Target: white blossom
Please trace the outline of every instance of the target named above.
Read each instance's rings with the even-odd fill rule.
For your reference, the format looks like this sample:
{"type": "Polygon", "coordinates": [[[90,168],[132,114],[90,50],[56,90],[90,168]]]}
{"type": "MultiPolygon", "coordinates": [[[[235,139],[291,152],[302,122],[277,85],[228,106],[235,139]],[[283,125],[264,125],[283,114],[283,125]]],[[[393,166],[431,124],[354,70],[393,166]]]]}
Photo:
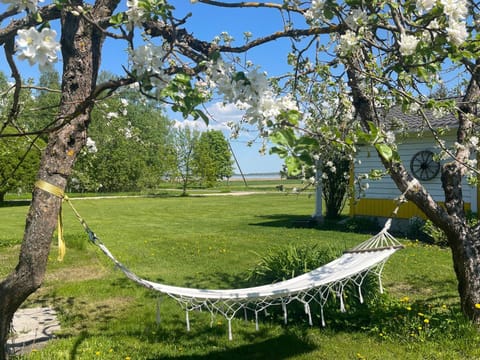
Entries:
{"type": "Polygon", "coordinates": [[[388,144],[395,144],[395,139],[396,141],[395,134],[393,131],[387,131],[385,135],[385,142],[388,144]]]}
{"type": "Polygon", "coordinates": [[[42,71],[47,69],[53,63],[57,61],[57,53],[60,49],[60,44],[55,39],[57,34],[55,30],[44,28],[39,33],[33,26],[27,30],[18,30],[18,37],[16,41],[17,51],[19,51],[19,59],[27,59],[31,65],[37,63],[42,71]]]}
{"type": "Polygon", "coordinates": [[[273,120],[284,111],[293,110],[297,110],[297,105],[292,96],[288,95],[283,97],[279,97],[271,90],[267,74],[258,68],[254,68],[247,72],[237,72],[233,65],[226,63],[221,59],[209,63],[206,70],[206,77],[205,81],[221,95],[222,95],[225,103],[232,103],[239,109],[245,110],[244,120],[251,124],[256,123],[260,128],[264,128],[268,119],[273,120]]]}
{"type": "Polygon", "coordinates": [[[126,139],[129,139],[133,137],[133,134],[132,129],[128,128],[124,128],[123,131],[124,135],[126,139]]]}
{"type": "Polygon", "coordinates": [[[432,112],[433,117],[437,119],[441,118],[447,115],[447,110],[446,110],[443,108],[434,108],[432,112]]]}
{"type": "Polygon", "coordinates": [[[365,183],[361,185],[361,189],[364,191],[368,190],[369,188],[369,183],[365,183]]]}
{"type": "Polygon", "coordinates": [[[436,19],[432,20],[428,25],[427,28],[431,30],[438,30],[440,29],[440,25],[438,21],[438,19],[436,19]]]}
{"type": "Polygon", "coordinates": [[[458,21],[466,18],[468,13],[467,0],[440,0],[443,7],[444,14],[454,21],[458,21]]]}
{"type": "Polygon", "coordinates": [[[162,68],[165,62],[166,53],[162,46],[156,46],[152,44],[146,44],[141,46],[140,46],[133,50],[129,50],[130,61],[132,65],[132,71],[136,72],[138,76],[150,76],[151,84],[159,89],[163,88],[169,83],[169,78],[162,68]]]}
{"type": "Polygon", "coordinates": [[[131,30],[135,27],[140,27],[142,26],[142,22],[146,19],[146,13],[143,9],[138,6],[138,0],[127,0],[127,5],[128,9],[125,13],[127,16],[129,22],[127,26],[128,29],[131,30]]]}
{"type": "Polygon", "coordinates": [[[311,6],[307,11],[305,14],[306,19],[310,21],[314,22],[317,20],[321,20],[324,18],[323,13],[323,9],[325,4],[325,0],[312,0],[312,2],[311,6]]]}
{"type": "Polygon", "coordinates": [[[449,25],[446,29],[448,36],[447,36],[449,41],[453,44],[458,46],[464,43],[468,36],[468,31],[467,33],[466,25],[464,22],[456,21],[449,21],[449,25]]]}
{"type": "Polygon", "coordinates": [[[118,118],[119,114],[118,116],[118,113],[114,112],[108,112],[106,116],[108,120],[115,119],[113,118],[118,118]]]}
{"type": "Polygon", "coordinates": [[[427,12],[431,10],[436,4],[436,0],[417,0],[416,2],[416,6],[420,13],[427,12]]]}
{"type": "Polygon", "coordinates": [[[137,82],[130,84],[129,87],[130,89],[135,90],[139,90],[140,86],[141,85],[137,82]]]}
{"type": "MultiPolygon", "coordinates": [[[[38,8],[38,2],[40,1],[34,0],[0,0],[1,2],[5,4],[9,4],[11,6],[8,8],[13,8],[18,7],[19,12],[20,11],[27,10],[31,12],[36,12],[38,8]]],[[[39,2],[43,2],[42,0],[39,2]]]]}
{"type": "Polygon", "coordinates": [[[339,55],[342,56],[346,56],[352,52],[355,48],[358,45],[359,41],[356,34],[352,31],[348,30],[344,33],[346,34],[341,35],[338,46],[336,50],[339,55]]]}
{"type": "Polygon", "coordinates": [[[413,114],[417,114],[417,113],[420,109],[420,105],[416,102],[411,102],[413,103],[409,103],[407,109],[408,113],[413,114]]]}
{"type": "Polygon", "coordinates": [[[416,37],[412,35],[402,34],[399,42],[400,48],[400,53],[404,56],[414,55],[416,48],[419,41],[416,37]]]}
{"type": "Polygon", "coordinates": [[[470,145],[475,148],[478,146],[479,142],[479,138],[476,136],[472,136],[471,138],[470,136],[469,143],[470,145]]]}
{"type": "Polygon", "coordinates": [[[89,137],[87,137],[86,142],[86,147],[88,152],[91,153],[96,153],[98,150],[96,146],[96,144],[94,140],[89,137]]]}

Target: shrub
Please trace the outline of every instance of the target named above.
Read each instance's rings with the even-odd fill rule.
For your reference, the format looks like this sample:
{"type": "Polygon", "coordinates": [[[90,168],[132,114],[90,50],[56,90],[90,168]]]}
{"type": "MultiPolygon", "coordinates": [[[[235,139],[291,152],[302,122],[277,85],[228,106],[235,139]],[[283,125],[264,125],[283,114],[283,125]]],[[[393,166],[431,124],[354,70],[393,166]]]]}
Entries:
{"type": "Polygon", "coordinates": [[[247,280],[252,283],[259,284],[273,283],[289,279],[310,271],[318,267],[331,261],[339,255],[341,251],[330,248],[322,249],[315,245],[290,245],[286,247],[269,250],[266,255],[262,256],[258,264],[248,271],[247,280]]]}
{"type": "MultiPolygon", "coordinates": [[[[429,242],[439,246],[448,246],[448,241],[447,237],[443,231],[432,223],[430,220],[427,220],[422,228],[422,230],[427,237],[429,242]]],[[[478,222],[477,214],[472,212],[467,212],[467,222],[469,226],[475,226],[478,222]]]]}
{"type": "Polygon", "coordinates": [[[429,220],[427,220],[424,225],[423,224],[422,230],[426,235],[428,239],[428,242],[430,242],[436,245],[441,246],[447,246],[448,244],[448,240],[445,234],[441,229],[436,226],[429,220]]]}
{"type": "Polygon", "coordinates": [[[374,233],[378,231],[380,227],[376,218],[359,216],[361,217],[352,217],[347,219],[344,223],[344,230],[351,232],[362,233],[374,233]]]}
{"type": "MultiPolygon", "coordinates": [[[[333,260],[341,255],[341,250],[333,248],[320,248],[315,245],[290,245],[283,248],[271,249],[266,255],[262,256],[258,264],[248,271],[248,280],[251,285],[256,285],[273,283],[289,279],[310,271],[333,260]]],[[[358,287],[350,281],[344,286],[343,295],[345,307],[349,314],[363,309],[374,300],[378,293],[378,285],[377,276],[368,273],[362,284],[362,291],[365,301],[362,305],[359,300],[358,287]]],[[[350,321],[346,315],[340,312],[339,298],[337,296],[334,286],[324,307],[327,320],[345,325],[345,321],[350,321]]],[[[303,304],[288,304],[288,318],[297,320],[305,321],[306,317],[303,304]]],[[[315,302],[310,302],[311,314],[317,317],[318,324],[320,316],[320,306],[315,302]]],[[[274,316],[283,316],[281,310],[275,307],[268,311],[274,316]]],[[[370,318],[364,310],[355,316],[370,318]]],[[[360,323],[364,323],[363,319],[360,323]]]]}

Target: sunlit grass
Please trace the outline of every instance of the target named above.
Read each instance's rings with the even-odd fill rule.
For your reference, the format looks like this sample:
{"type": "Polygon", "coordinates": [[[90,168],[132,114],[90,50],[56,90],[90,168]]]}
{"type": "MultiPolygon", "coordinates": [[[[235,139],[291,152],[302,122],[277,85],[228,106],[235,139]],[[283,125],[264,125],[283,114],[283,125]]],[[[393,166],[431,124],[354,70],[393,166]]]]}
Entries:
{"type": "MultiPolygon", "coordinates": [[[[480,359],[478,332],[459,315],[455,278],[449,251],[415,242],[405,242],[406,248],[393,256],[385,266],[383,281],[388,295],[379,297],[372,308],[356,312],[327,314],[327,328],[320,328],[318,313],[314,318],[315,325],[311,329],[304,319],[292,318],[286,327],[275,317],[263,318],[257,333],[252,319],[233,321],[234,341],[228,341],[225,319],[218,315],[212,323],[208,313],[191,313],[191,332],[186,332],[183,311],[170,299],[162,297],[160,304],[162,320],[160,325],[156,324],[157,295],[127,280],[87,239],[77,220],[65,204],[64,216],[67,252],[64,262],[57,262],[54,243],[43,287],[28,300],[28,306],[51,305],[57,309],[62,325],[58,338],[42,350],[27,355],[32,359],[309,359],[480,359]]],[[[314,198],[305,195],[295,196],[274,193],[267,195],[241,196],[121,198],[72,200],[74,205],[97,234],[117,257],[140,276],[180,286],[223,288],[243,286],[249,269],[257,263],[261,254],[291,244],[326,247],[348,248],[366,239],[368,235],[301,227],[314,211],[314,198]]],[[[5,276],[15,265],[20,244],[27,209],[26,205],[0,208],[0,264],[0,275],[5,276]]]]}

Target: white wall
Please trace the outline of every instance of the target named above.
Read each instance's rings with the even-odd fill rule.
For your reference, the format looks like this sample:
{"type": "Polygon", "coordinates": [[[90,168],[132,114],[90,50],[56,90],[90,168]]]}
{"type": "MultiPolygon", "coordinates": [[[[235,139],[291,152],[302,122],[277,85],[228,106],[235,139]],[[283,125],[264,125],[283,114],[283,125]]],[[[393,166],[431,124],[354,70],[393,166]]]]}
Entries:
{"type": "MultiPolygon", "coordinates": [[[[410,171],[410,162],[413,156],[418,152],[424,150],[429,150],[435,153],[439,153],[439,149],[434,146],[434,139],[430,136],[426,136],[418,137],[414,136],[402,140],[402,143],[398,145],[398,150],[406,168],[410,171]]],[[[369,187],[365,192],[365,198],[382,199],[392,199],[398,196],[400,192],[388,175],[379,180],[367,180],[369,187]]],[[[354,170],[355,178],[362,174],[368,173],[373,169],[384,169],[374,148],[370,146],[358,146],[357,160],[361,161],[360,165],[356,162],[354,170]]],[[[434,179],[421,182],[427,189],[436,201],[444,201],[444,196],[440,178],[440,172],[434,179]]],[[[464,179],[463,189],[464,201],[471,204],[472,210],[476,212],[477,204],[476,188],[468,185],[464,179]]],[[[453,136],[449,139],[453,141],[453,136]]]]}

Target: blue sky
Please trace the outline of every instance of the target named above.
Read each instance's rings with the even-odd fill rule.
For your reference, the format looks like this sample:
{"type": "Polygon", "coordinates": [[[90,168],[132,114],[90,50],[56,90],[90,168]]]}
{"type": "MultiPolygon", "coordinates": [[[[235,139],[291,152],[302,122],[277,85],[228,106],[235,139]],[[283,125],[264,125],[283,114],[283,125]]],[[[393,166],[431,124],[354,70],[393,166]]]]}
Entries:
{"type": "MultiPolygon", "coordinates": [[[[236,39],[233,45],[240,45],[244,43],[243,33],[247,31],[251,32],[254,38],[270,34],[283,28],[280,12],[270,9],[228,9],[213,7],[198,3],[192,5],[189,0],[170,1],[176,7],[175,14],[178,18],[182,18],[191,13],[186,25],[186,29],[199,39],[209,41],[221,33],[226,31],[236,39]]],[[[244,133],[237,139],[232,139],[231,144],[241,168],[244,173],[279,172],[284,162],[275,155],[260,155],[261,140],[256,141],[249,148],[246,143],[256,138],[256,133],[244,133]]],[[[282,74],[287,70],[286,55],[290,47],[288,40],[279,40],[250,51],[241,57],[249,60],[258,65],[271,76],[282,74]]],[[[102,61],[102,69],[115,73],[122,74],[127,58],[124,43],[110,40],[105,45],[102,61]]],[[[223,129],[228,136],[228,132],[221,123],[230,120],[240,120],[241,112],[229,105],[224,107],[217,103],[213,102],[205,105],[208,110],[215,118],[211,123],[213,127],[223,129]]],[[[25,78],[31,77],[38,78],[38,70],[37,66],[30,67],[26,61],[19,61],[19,65],[25,78]]],[[[0,57],[0,67],[8,75],[9,71],[4,59],[0,57]]],[[[179,121],[183,121],[182,115],[169,112],[171,118],[179,121]]],[[[61,70],[61,61],[55,66],[61,70]]],[[[0,9],[4,9],[4,4],[0,9]]],[[[51,25],[55,29],[55,24],[51,25]]]]}

